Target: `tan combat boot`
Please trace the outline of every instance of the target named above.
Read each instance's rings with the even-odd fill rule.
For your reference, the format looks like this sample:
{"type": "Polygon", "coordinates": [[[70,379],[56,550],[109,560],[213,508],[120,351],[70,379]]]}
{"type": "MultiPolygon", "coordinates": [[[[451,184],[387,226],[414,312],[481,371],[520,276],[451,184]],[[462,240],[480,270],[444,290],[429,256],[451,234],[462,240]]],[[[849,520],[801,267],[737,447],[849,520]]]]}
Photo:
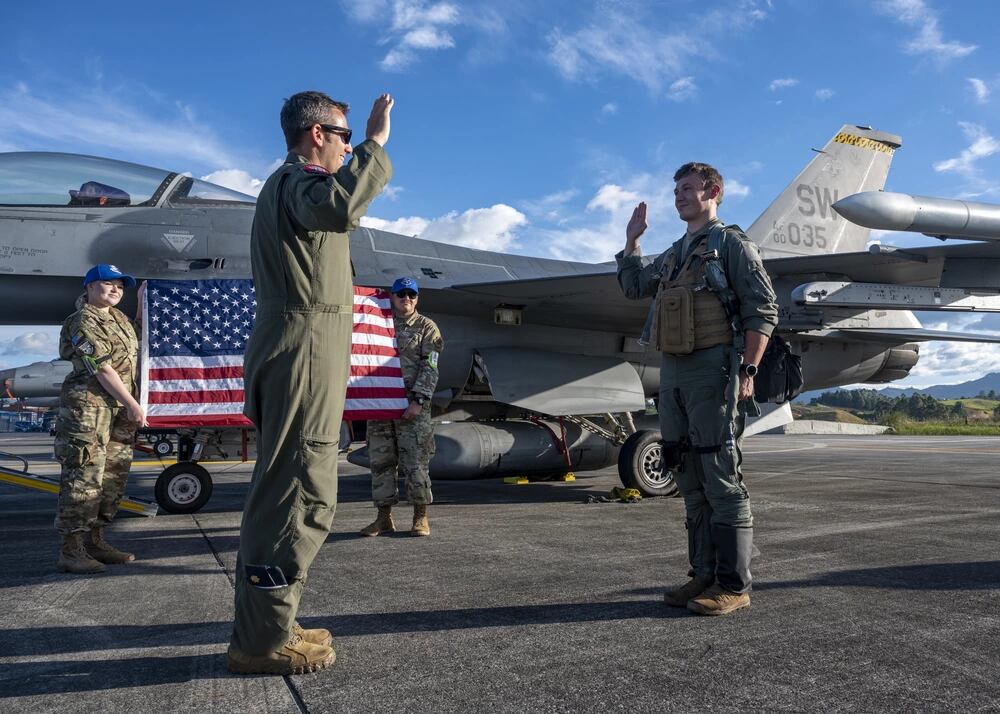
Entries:
{"type": "Polygon", "coordinates": [[[307,643],[331,647],[333,640],[332,635],[328,630],[323,628],[305,629],[297,621],[293,623],[292,633],[299,636],[307,643]]]}
{"type": "Polygon", "coordinates": [[[738,593],[727,590],[718,585],[714,585],[686,604],[689,610],[698,614],[716,616],[729,614],[737,610],[750,606],[750,598],[749,593],[738,593]]]}
{"type": "Polygon", "coordinates": [[[289,640],[280,650],[264,655],[254,656],[245,654],[230,645],[227,654],[227,667],[230,672],[241,674],[268,674],[285,675],[310,673],[332,666],[337,658],[332,647],[308,642],[293,631],[289,640]]]}
{"type": "Polygon", "coordinates": [[[700,595],[708,588],[712,585],[714,578],[698,577],[692,577],[686,584],[668,589],[664,595],[664,603],[669,606],[682,608],[687,606],[688,601],[700,595]]]}
{"type": "Polygon", "coordinates": [[[76,574],[88,574],[104,572],[106,568],[103,564],[89,555],[86,550],[83,543],[83,533],[72,533],[62,536],[62,545],[58,561],[58,565],[63,571],[76,574]]]}
{"type": "Polygon", "coordinates": [[[427,513],[427,505],[418,504],[414,505],[413,522],[411,532],[411,536],[430,536],[430,531],[427,513]]]}
{"type": "Polygon", "coordinates": [[[378,506],[378,514],[376,520],[361,530],[360,533],[365,536],[377,536],[384,532],[395,532],[395,527],[391,515],[391,506],[378,506]]]}
{"type": "Polygon", "coordinates": [[[93,558],[102,563],[109,564],[122,564],[131,562],[135,560],[134,554],[118,550],[107,542],[104,537],[104,527],[100,526],[96,526],[91,529],[89,541],[85,543],[86,550],[93,558]]]}

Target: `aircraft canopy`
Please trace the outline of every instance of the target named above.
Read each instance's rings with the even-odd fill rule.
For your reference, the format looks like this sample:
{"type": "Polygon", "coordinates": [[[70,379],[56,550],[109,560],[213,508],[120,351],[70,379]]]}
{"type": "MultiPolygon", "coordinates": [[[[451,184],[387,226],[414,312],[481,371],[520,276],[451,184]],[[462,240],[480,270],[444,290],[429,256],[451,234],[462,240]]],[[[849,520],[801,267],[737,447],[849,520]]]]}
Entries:
{"type": "Polygon", "coordinates": [[[204,202],[254,204],[254,197],[199,179],[142,165],[109,159],[75,154],[40,152],[0,153],[0,205],[116,207],[136,206],[185,205],[204,202]]]}

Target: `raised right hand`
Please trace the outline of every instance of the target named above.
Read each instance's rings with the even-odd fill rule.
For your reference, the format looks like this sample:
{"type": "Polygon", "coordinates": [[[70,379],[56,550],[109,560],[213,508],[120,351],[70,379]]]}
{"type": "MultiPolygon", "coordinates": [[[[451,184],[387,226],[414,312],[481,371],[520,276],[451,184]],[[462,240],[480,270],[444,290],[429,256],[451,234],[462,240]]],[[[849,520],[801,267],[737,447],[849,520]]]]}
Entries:
{"type": "Polygon", "coordinates": [[[640,238],[648,227],[646,221],[647,207],[645,202],[640,202],[634,210],[626,229],[627,249],[632,250],[638,243],[640,238]]]}
{"type": "Polygon", "coordinates": [[[387,92],[376,99],[367,123],[366,137],[382,146],[386,144],[389,138],[390,130],[390,113],[395,101],[387,92]]]}

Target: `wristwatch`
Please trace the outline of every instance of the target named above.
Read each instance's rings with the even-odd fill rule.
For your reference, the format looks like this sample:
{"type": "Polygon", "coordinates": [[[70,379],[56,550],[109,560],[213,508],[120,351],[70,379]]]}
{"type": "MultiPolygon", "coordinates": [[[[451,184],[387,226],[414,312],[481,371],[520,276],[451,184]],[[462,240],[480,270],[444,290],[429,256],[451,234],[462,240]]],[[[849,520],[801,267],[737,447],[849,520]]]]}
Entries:
{"type": "Polygon", "coordinates": [[[752,378],[756,376],[758,372],[758,366],[752,363],[741,363],[740,368],[740,372],[745,373],[748,377],[752,378]]]}
{"type": "Polygon", "coordinates": [[[426,402],[427,398],[421,395],[415,395],[413,399],[414,402],[422,407],[426,402]]]}

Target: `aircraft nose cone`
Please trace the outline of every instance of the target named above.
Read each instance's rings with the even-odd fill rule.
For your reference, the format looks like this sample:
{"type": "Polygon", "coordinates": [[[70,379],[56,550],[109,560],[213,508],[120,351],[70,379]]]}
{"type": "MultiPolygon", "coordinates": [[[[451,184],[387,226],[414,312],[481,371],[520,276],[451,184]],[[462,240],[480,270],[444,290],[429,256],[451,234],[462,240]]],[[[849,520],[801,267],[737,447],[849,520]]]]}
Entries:
{"type": "Polygon", "coordinates": [[[903,231],[908,230],[913,223],[918,209],[912,195],[877,191],[871,191],[850,195],[834,203],[832,207],[839,214],[853,223],[873,229],[903,231]]]}

